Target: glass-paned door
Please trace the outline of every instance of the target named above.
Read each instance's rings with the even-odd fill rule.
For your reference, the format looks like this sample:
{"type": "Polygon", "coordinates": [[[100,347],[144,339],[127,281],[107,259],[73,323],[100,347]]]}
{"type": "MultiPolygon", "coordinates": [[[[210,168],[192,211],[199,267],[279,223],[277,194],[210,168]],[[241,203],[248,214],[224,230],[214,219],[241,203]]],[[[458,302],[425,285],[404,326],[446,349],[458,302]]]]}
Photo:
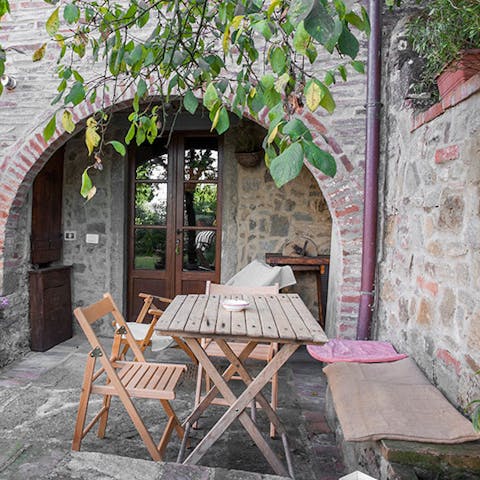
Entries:
{"type": "Polygon", "coordinates": [[[170,141],[169,145],[161,138],[153,144],[137,147],[133,152],[130,164],[130,208],[129,233],[128,290],[129,319],[134,319],[142,305],[137,293],[144,292],[171,298],[180,293],[200,293],[204,291],[206,280],[218,281],[220,277],[220,187],[220,158],[219,139],[212,136],[177,134],[170,141]]]}

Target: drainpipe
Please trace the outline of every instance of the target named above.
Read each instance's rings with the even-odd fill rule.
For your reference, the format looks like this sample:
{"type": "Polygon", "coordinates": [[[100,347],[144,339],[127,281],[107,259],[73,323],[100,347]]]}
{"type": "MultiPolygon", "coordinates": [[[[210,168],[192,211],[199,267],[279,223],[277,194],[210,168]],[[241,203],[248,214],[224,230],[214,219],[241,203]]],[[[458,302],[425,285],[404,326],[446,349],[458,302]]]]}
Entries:
{"type": "Polygon", "coordinates": [[[378,193],[379,134],[380,130],[380,94],[381,80],[380,76],[381,48],[381,0],[369,0],[369,13],[371,28],[368,44],[367,86],[366,121],[365,179],[364,186],[363,242],[362,253],[362,262],[361,285],[359,314],[357,326],[357,340],[366,340],[370,338],[370,333],[374,299],[374,287],[376,260],[378,193]]]}

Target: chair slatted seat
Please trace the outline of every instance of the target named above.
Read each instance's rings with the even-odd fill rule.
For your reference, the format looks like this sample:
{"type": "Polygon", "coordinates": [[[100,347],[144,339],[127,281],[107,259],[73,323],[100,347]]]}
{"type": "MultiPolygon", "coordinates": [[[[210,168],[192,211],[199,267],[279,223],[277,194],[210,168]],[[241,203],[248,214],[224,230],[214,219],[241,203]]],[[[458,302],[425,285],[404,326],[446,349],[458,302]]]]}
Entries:
{"type": "Polygon", "coordinates": [[[154,461],[161,461],[173,430],[183,439],[184,430],[168,400],[175,399],[175,388],[182,374],[186,369],[186,365],[157,363],[146,362],[140,346],[136,341],[110,295],[106,293],[103,299],[87,307],[75,309],[74,313],[92,347],[87,359],[72,445],[72,450],[80,450],[82,440],[95,424],[99,421],[98,436],[104,438],[111,400],[115,396],[120,399],[154,461]],[[154,442],[131,398],[158,399],[168,418],[167,424],[158,445],[154,442]],[[90,324],[109,314],[113,316],[115,325],[118,326],[114,339],[111,356],[109,357],[90,324]],[[91,394],[103,395],[103,406],[85,428],[85,423],[91,394]],[[136,362],[119,360],[120,350],[122,345],[132,349],[136,362]],[[102,365],[95,371],[97,360],[102,365]]]}

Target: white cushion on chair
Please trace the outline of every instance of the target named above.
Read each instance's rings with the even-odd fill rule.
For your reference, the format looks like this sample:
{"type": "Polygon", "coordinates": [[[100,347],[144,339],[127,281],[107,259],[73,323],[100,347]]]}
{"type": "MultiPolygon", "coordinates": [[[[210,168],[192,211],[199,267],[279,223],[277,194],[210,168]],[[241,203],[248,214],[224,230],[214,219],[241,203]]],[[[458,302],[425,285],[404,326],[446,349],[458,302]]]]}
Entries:
{"type": "MultiPolygon", "coordinates": [[[[154,332],[151,339],[152,346],[151,347],[152,351],[159,351],[168,348],[175,341],[169,336],[164,336],[158,335],[154,332]]],[[[140,323],[134,322],[126,322],[128,327],[132,333],[135,340],[140,341],[144,339],[147,333],[150,326],[149,324],[140,323]]]]}
{"type": "Polygon", "coordinates": [[[291,267],[286,265],[282,267],[278,266],[273,267],[258,260],[254,260],[247,265],[225,283],[225,285],[238,286],[266,286],[278,283],[280,289],[297,283],[291,267]]]}

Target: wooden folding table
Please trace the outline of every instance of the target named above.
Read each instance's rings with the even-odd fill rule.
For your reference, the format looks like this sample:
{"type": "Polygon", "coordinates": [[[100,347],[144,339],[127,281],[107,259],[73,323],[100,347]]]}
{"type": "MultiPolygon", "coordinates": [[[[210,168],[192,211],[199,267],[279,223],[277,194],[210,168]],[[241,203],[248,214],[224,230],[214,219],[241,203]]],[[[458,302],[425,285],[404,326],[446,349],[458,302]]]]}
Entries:
{"type": "Polygon", "coordinates": [[[322,345],[328,341],[325,333],[297,294],[280,294],[278,295],[245,295],[239,296],[251,302],[245,310],[238,312],[230,312],[222,307],[222,302],[227,297],[219,295],[178,295],[167,308],[154,329],[161,334],[183,339],[213,381],[214,386],[198,406],[185,421],[185,434],[179,454],[178,462],[195,465],[237,417],[277,475],[294,477],[293,469],[285,429],[277,415],[263,395],[261,391],[271,378],[302,344],[311,344],[322,345]],[[183,459],[191,425],[195,423],[219,392],[230,406],[224,414],[189,455],[183,459]],[[281,436],[285,452],[287,468],[283,464],[245,410],[254,399],[259,403],[281,436]],[[245,361],[258,343],[275,342],[281,344],[280,350],[255,378],[250,375],[245,365],[245,361]],[[216,342],[231,364],[221,375],[217,370],[201,345],[201,338],[209,338],[216,342]],[[237,398],[226,382],[235,374],[239,374],[247,387],[237,398]],[[244,349],[237,356],[226,341],[236,341],[248,342],[244,349]]]}

